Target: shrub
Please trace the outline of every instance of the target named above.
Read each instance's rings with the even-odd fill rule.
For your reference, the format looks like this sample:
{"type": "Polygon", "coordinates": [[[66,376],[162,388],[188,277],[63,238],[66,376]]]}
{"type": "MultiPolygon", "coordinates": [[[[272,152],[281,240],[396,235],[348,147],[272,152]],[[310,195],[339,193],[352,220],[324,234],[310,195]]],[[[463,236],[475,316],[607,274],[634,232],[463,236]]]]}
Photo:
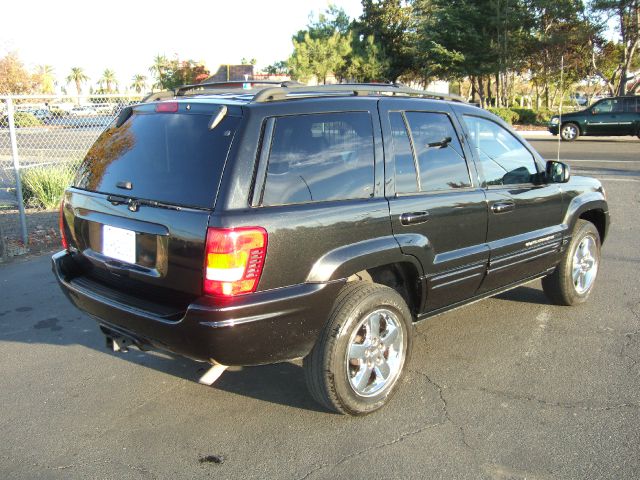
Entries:
{"type": "Polygon", "coordinates": [[[536,120],[535,118],[537,124],[546,124],[550,121],[551,117],[555,114],[552,111],[548,110],[540,110],[536,112],[535,111],[536,116],[536,120]]]}
{"type": "Polygon", "coordinates": [[[515,108],[511,109],[517,114],[516,124],[532,125],[536,123],[536,113],[533,109],[519,108],[515,108]]]}
{"type": "Polygon", "coordinates": [[[53,209],[58,208],[66,187],[72,183],[75,169],[66,165],[62,166],[36,167],[23,170],[21,177],[21,183],[24,201],[27,206],[36,208],[53,209]]]}
{"type": "Polygon", "coordinates": [[[512,110],[507,108],[488,108],[487,110],[503,119],[506,123],[513,124],[516,119],[518,118],[518,114],[512,110]]]}
{"type": "MultiPolygon", "coordinates": [[[[15,112],[14,117],[14,123],[17,128],[28,127],[41,126],[42,122],[36,117],[32,114],[27,112],[15,112]]],[[[0,119],[0,127],[8,128],[9,124],[8,117],[4,114],[0,119]]]]}

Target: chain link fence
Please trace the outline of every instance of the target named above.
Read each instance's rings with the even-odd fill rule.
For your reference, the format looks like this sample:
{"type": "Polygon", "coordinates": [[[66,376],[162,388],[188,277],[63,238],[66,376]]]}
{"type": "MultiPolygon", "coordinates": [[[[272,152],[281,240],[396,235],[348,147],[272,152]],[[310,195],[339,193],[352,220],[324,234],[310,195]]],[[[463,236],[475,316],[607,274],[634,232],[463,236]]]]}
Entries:
{"type": "Polygon", "coordinates": [[[53,245],[58,241],[57,222],[57,209],[64,187],[72,181],[77,167],[95,140],[125,106],[137,103],[142,99],[142,95],[128,95],[112,94],[108,95],[54,96],[0,96],[0,256],[23,253],[29,249],[36,250],[41,246],[53,245]]]}

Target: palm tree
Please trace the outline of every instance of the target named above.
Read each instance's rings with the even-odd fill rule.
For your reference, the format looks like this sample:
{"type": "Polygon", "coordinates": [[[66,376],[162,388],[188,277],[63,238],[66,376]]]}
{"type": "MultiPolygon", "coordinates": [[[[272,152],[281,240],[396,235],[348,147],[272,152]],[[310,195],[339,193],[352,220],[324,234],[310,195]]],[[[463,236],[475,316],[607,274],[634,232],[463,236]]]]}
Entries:
{"type": "Polygon", "coordinates": [[[108,94],[113,93],[112,86],[114,83],[117,90],[117,80],[114,71],[109,69],[105,69],[100,80],[98,82],[100,86],[106,85],[106,91],[108,94]]]}
{"type": "Polygon", "coordinates": [[[149,70],[158,80],[154,87],[164,88],[164,80],[163,76],[168,62],[167,57],[163,55],[157,54],[154,58],[153,63],[149,70]]]}
{"type": "Polygon", "coordinates": [[[73,67],[70,74],[66,78],[67,84],[74,82],[75,84],[78,96],[78,103],[80,102],[79,98],[82,92],[81,85],[89,80],[89,78],[81,67],[73,67]]]}
{"type": "Polygon", "coordinates": [[[50,65],[40,65],[36,67],[36,74],[39,79],[41,89],[43,94],[51,94],[55,93],[55,87],[56,83],[54,73],[54,68],[50,65]]]}
{"type": "Polygon", "coordinates": [[[133,76],[132,81],[131,88],[135,90],[137,93],[141,93],[146,89],[146,85],[147,77],[141,74],[137,74],[133,76]]]}

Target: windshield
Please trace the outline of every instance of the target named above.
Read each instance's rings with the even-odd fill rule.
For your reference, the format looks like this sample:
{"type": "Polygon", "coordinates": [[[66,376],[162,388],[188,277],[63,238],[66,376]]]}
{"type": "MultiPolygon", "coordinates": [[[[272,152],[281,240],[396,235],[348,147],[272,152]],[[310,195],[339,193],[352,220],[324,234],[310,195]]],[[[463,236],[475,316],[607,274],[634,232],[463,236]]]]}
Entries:
{"type": "Polygon", "coordinates": [[[80,167],[74,183],[75,187],[93,191],[181,205],[209,208],[213,207],[224,164],[239,118],[228,116],[212,130],[208,128],[213,116],[209,114],[134,113],[121,127],[115,127],[115,123],[105,130],[90,149],[80,167]],[[128,182],[132,185],[130,189],[117,188],[128,182]]]}

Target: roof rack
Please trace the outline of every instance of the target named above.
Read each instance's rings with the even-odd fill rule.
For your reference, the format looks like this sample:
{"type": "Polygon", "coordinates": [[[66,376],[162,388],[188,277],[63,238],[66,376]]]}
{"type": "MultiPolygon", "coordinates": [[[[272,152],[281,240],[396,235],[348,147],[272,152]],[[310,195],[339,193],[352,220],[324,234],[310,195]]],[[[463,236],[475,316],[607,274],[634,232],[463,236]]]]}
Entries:
{"type": "Polygon", "coordinates": [[[256,93],[252,101],[254,103],[288,100],[288,99],[330,96],[343,96],[347,95],[356,96],[364,96],[382,94],[386,94],[406,96],[413,96],[461,102],[466,102],[463,98],[457,95],[440,93],[414,89],[397,84],[356,83],[358,84],[340,84],[312,86],[289,86],[275,87],[263,89],[256,93]]]}
{"type": "Polygon", "coordinates": [[[204,91],[213,90],[219,93],[225,93],[229,91],[235,93],[239,90],[244,90],[245,94],[247,90],[255,90],[255,85],[268,85],[278,87],[303,86],[299,83],[294,81],[277,81],[255,80],[233,80],[235,81],[212,82],[188,85],[181,86],[174,90],[176,97],[185,96],[192,92],[196,92],[199,94],[204,91]],[[250,88],[246,88],[246,85],[250,85],[250,88]]]}
{"type": "Polygon", "coordinates": [[[342,96],[365,96],[385,94],[393,96],[409,96],[453,101],[467,103],[464,99],[457,95],[434,92],[409,88],[397,83],[391,84],[373,83],[335,84],[328,85],[306,86],[294,81],[264,81],[249,80],[243,81],[215,82],[181,86],[175,89],[154,93],[143,99],[142,103],[193,95],[200,95],[209,93],[222,95],[243,97],[253,103],[262,103],[303,98],[342,96]],[[260,85],[269,85],[265,88],[255,88],[260,85]],[[246,84],[251,84],[251,89],[244,88],[246,84]]]}

